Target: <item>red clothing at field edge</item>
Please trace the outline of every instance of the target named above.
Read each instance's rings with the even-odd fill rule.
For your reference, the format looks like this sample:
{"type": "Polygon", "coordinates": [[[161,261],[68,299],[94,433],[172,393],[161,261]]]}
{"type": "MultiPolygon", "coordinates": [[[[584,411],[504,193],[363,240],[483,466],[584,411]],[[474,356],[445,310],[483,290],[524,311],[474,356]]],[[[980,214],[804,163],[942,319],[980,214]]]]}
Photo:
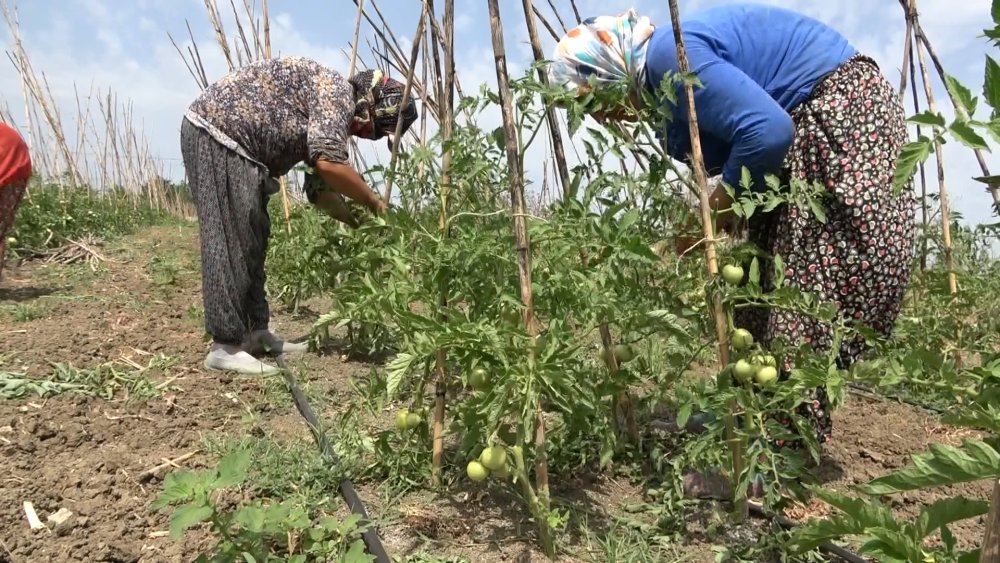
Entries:
{"type": "Polygon", "coordinates": [[[18,132],[5,123],[0,122],[0,187],[15,182],[29,180],[32,170],[32,165],[28,147],[18,132]]]}

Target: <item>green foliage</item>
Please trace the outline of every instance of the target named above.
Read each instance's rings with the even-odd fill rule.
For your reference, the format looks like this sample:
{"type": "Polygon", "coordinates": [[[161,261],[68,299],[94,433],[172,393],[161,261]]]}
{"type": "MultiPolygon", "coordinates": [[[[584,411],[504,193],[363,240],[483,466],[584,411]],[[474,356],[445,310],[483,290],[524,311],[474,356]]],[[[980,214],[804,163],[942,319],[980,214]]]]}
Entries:
{"type": "Polygon", "coordinates": [[[293,206],[290,213],[291,234],[287,230],[280,197],[272,197],[268,205],[272,226],[266,261],[266,268],[268,273],[267,286],[270,295],[285,305],[295,308],[303,301],[322,294],[324,290],[335,287],[337,275],[341,268],[339,239],[344,227],[310,206],[293,206]]]}
{"type": "Polygon", "coordinates": [[[165,211],[154,208],[148,202],[132,195],[117,191],[98,194],[86,187],[72,188],[32,181],[18,209],[14,227],[8,235],[17,241],[7,247],[14,252],[43,249],[61,246],[69,239],[77,239],[86,235],[91,235],[107,239],[133,233],[141,228],[171,221],[172,217],[165,211]]]}
{"type": "Polygon", "coordinates": [[[161,390],[150,380],[150,372],[164,372],[178,363],[178,359],[157,354],[142,370],[121,362],[107,362],[91,368],[78,368],[66,362],[55,363],[50,375],[44,379],[29,377],[26,371],[10,369],[5,364],[4,358],[0,356],[0,399],[21,399],[29,396],[48,397],[68,393],[97,397],[109,400],[113,398],[141,401],[157,396],[161,390]]]}
{"type": "Polygon", "coordinates": [[[324,514],[313,520],[305,508],[291,502],[249,502],[230,510],[225,509],[220,499],[232,488],[241,486],[248,478],[252,457],[249,450],[239,449],[223,457],[214,468],[200,471],[181,470],[168,474],[164,481],[162,492],[150,507],[157,511],[172,507],[169,530],[172,536],[179,538],[189,529],[202,524],[208,525],[217,541],[215,545],[198,556],[197,562],[227,562],[231,561],[304,563],[308,561],[339,561],[357,563],[373,561],[360,538],[359,516],[353,514],[342,521],[324,514]],[[294,545],[290,544],[293,538],[298,540],[294,545]]]}

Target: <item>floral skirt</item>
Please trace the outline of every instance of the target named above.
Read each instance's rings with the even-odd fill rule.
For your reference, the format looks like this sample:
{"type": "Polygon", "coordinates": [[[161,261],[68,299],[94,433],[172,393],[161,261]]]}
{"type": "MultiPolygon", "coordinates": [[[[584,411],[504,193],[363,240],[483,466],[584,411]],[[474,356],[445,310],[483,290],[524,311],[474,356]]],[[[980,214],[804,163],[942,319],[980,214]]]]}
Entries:
{"type": "MultiPolygon", "coordinates": [[[[795,138],[784,163],[785,180],[796,178],[825,185],[827,195],[822,201],[827,221],[821,222],[812,213],[793,204],[782,205],[771,212],[750,218],[749,240],[770,256],[779,255],[784,263],[786,282],[835,305],[841,316],[888,336],[897,318],[910,275],[915,229],[915,201],[909,189],[893,195],[892,183],[896,160],[907,139],[904,111],[896,93],[872,59],[858,53],[819,84],[810,98],[791,112],[795,125],[795,138]]],[[[734,320],[765,346],[781,339],[793,347],[805,342],[820,353],[833,346],[831,326],[810,317],[784,309],[741,309],[734,320]]],[[[802,415],[809,420],[820,444],[831,439],[832,427],[826,390],[818,387],[802,407],[802,415]]],[[[862,338],[845,338],[840,347],[837,364],[844,370],[868,350],[862,338]]],[[[763,289],[773,289],[771,263],[761,263],[763,289]]],[[[786,379],[792,367],[790,358],[782,361],[781,377],[786,379]]]]}

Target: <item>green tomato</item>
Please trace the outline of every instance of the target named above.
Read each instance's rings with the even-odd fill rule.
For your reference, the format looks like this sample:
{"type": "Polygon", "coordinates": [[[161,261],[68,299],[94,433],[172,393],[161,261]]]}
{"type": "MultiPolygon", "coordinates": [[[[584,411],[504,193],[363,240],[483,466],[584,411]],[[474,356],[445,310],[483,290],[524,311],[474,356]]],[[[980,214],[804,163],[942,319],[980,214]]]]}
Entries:
{"type": "Polygon", "coordinates": [[[415,413],[409,413],[406,418],[406,426],[411,429],[416,427],[422,422],[422,418],[419,414],[415,413]]]}
{"type": "MultiPolygon", "coordinates": [[[[619,366],[632,360],[635,356],[634,350],[631,346],[623,344],[619,344],[612,347],[614,358],[619,366]]],[[[607,363],[609,359],[608,349],[602,349],[602,356],[607,363]]]]}
{"type": "Polygon", "coordinates": [[[470,385],[477,391],[481,391],[487,388],[490,379],[488,374],[484,368],[476,368],[470,373],[469,380],[470,385]]]}
{"type": "Polygon", "coordinates": [[[728,264],[722,268],[722,276],[726,283],[735,286],[742,282],[744,275],[744,270],[740,265],[728,264]]]}
{"type": "Polygon", "coordinates": [[[6,239],[7,244],[12,246],[17,244],[17,240],[15,237],[11,236],[6,239]]]}
{"type": "Polygon", "coordinates": [[[479,461],[473,460],[467,464],[467,474],[470,479],[475,482],[480,482],[486,479],[489,475],[489,470],[482,465],[479,461]]]}
{"type": "Polygon", "coordinates": [[[506,465],[507,457],[507,451],[501,446],[492,446],[484,449],[481,454],[479,460],[482,464],[484,466],[490,470],[498,470],[506,465]]]}
{"type": "Polygon", "coordinates": [[[510,476],[511,470],[509,464],[505,464],[498,469],[491,471],[491,476],[495,477],[499,479],[505,479],[510,476]]]}
{"type": "Polygon", "coordinates": [[[743,359],[739,359],[733,366],[733,373],[739,381],[746,382],[757,373],[757,369],[752,364],[743,359]]]}
{"type": "Polygon", "coordinates": [[[772,384],[777,379],[778,375],[777,368],[770,366],[763,366],[758,369],[755,375],[755,381],[762,386],[766,386],[772,384]]]}
{"type": "Polygon", "coordinates": [[[408,427],[409,417],[410,413],[408,409],[404,408],[397,411],[395,418],[395,426],[398,431],[405,431],[408,427]]]}
{"type": "Polygon", "coordinates": [[[741,328],[734,330],[731,337],[732,345],[735,350],[745,350],[752,346],[754,341],[752,334],[748,330],[741,328]]]}
{"type": "Polygon", "coordinates": [[[614,352],[616,359],[619,364],[626,363],[635,358],[635,352],[632,346],[623,344],[619,344],[614,347],[614,352]]]}

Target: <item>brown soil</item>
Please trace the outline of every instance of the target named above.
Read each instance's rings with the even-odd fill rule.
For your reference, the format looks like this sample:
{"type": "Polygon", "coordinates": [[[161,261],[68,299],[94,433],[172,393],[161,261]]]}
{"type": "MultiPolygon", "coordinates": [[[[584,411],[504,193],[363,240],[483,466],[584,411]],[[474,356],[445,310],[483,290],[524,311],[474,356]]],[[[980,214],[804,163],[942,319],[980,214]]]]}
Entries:
{"type": "MultiPolygon", "coordinates": [[[[197,311],[201,305],[195,228],[158,227],[105,249],[105,271],[93,273],[79,266],[67,267],[34,262],[5,269],[0,296],[0,369],[23,369],[33,376],[48,375],[55,361],[86,369],[109,361],[144,366],[159,353],[178,359],[173,366],[148,372],[163,392],[148,401],[107,400],[65,394],[43,400],[33,397],[0,402],[0,562],[58,561],[117,562],[190,561],[209,541],[206,534],[195,532],[179,542],[166,535],[168,515],[151,511],[150,504],[160,491],[162,472],[148,479],[142,473],[164,462],[202,448],[204,436],[216,434],[242,435],[259,423],[243,415],[249,410],[261,414],[271,436],[308,440],[308,431],[289,401],[268,403],[264,382],[207,374],[200,365],[206,348],[197,311]],[[66,524],[50,530],[30,531],[23,503],[31,502],[42,521],[63,507],[75,514],[66,524]],[[33,320],[15,321],[10,309],[33,306],[43,313],[33,320]],[[175,266],[165,284],[152,258],[169,256],[175,266]]],[[[444,498],[421,492],[390,503],[379,498],[375,484],[358,484],[358,489],[373,516],[389,519],[380,531],[386,546],[395,556],[421,550],[482,561],[545,560],[534,547],[533,529],[520,502],[499,488],[466,487],[463,480],[444,498]]],[[[904,465],[909,455],[934,442],[959,440],[954,430],[938,426],[933,418],[909,406],[852,398],[836,415],[835,439],[819,475],[838,489],[904,465]]],[[[623,504],[641,500],[641,491],[624,477],[563,479],[552,493],[587,507],[592,526],[600,527],[608,514],[621,513],[623,504]]],[[[336,352],[303,359],[309,373],[322,374],[321,388],[330,406],[349,393],[348,379],[364,377],[373,366],[345,360],[336,352]]],[[[311,319],[295,318],[274,308],[272,329],[293,339],[306,333],[311,319]]],[[[668,556],[669,560],[714,561],[710,545],[693,540],[668,556]]],[[[954,530],[963,543],[977,543],[982,536],[983,522],[971,522],[954,530]]],[[[931,494],[901,496],[898,508],[912,515],[933,498],[931,494]]],[[[199,453],[180,465],[190,468],[206,467],[215,461],[199,453]]],[[[987,497],[985,483],[957,488],[968,496],[987,497]]],[[[795,518],[823,513],[819,505],[799,508],[795,518]]],[[[579,556],[563,560],[583,560],[589,548],[578,545],[579,556]]]]}

